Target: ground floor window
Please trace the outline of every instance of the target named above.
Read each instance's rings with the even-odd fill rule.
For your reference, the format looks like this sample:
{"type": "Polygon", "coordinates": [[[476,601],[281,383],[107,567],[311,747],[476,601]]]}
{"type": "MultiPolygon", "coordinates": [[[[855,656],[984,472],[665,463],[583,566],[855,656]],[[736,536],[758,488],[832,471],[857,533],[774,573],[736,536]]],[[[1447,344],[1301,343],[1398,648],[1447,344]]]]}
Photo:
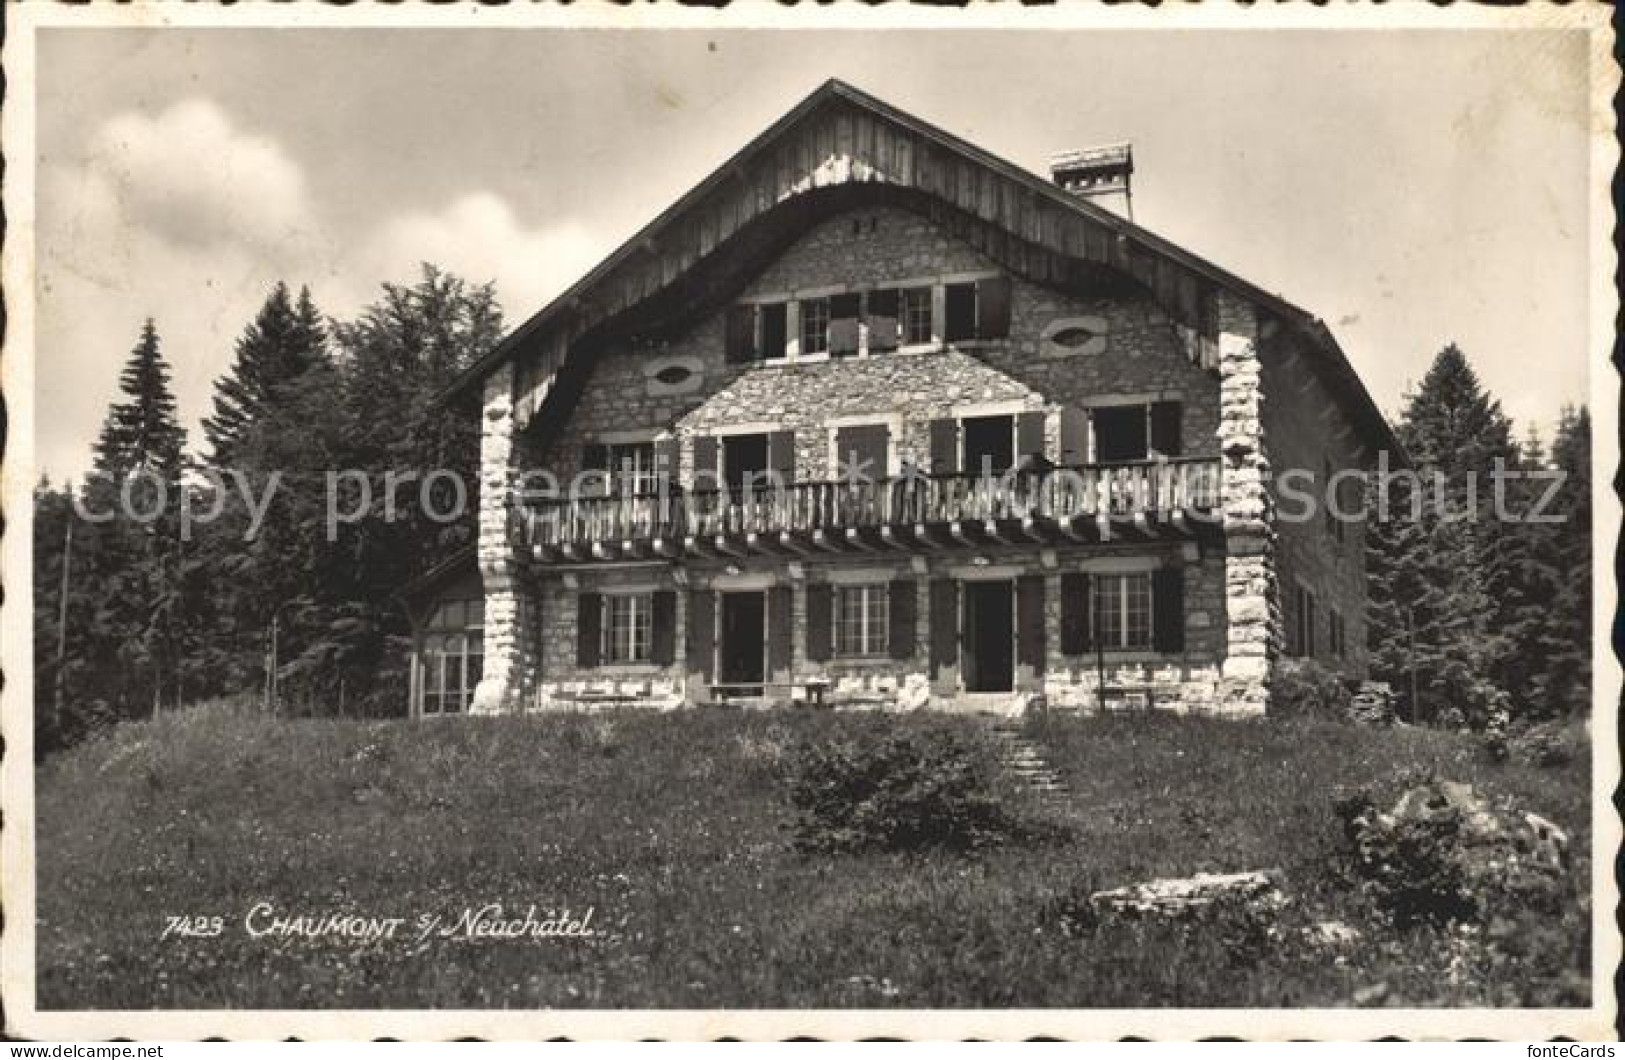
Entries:
{"type": "Polygon", "coordinates": [[[445,601],[433,613],[422,636],[418,662],[420,698],[420,710],[425,716],[467,712],[483,672],[483,600],[445,601]]]}
{"type": "Polygon", "coordinates": [[[602,598],[604,611],[602,626],[603,636],[601,658],[608,663],[640,663],[651,661],[652,629],[652,593],[606,595],[602,598]]]}
{"type": "Polygon", "coordinates": [[[1107,574],[1098,576],[1096,584],[1099,597],[1097,607],[1102,646],[1109,649],[1143,649],[1151,647],[1153,631],[1151,577],[1149,573],[1107,574]]]}
{"type": "Polygon", "coordinates": [[[1315,641],[1315,615],[1316,601],[1314,592],[1302,585],[1295,587],[1295,599],[1292,653],[1299,657],[1312,657],[1316,654],[1315,641]]]}
{"type": "Polygon", "coordinates": [[[1346,657],[1346,629],[1342,615],[1337,610],[1328,610],[1329,625],[1328,630],[1328,647],[1333,656],[1340,659],[1346,657]]]}
{"type": "Polygon", "coordinates": [[[883,656],[887,650],[888,600],[888,586],[883,584],[840,586],[837,597],[835,640],[836,654],[840,656],[883,656]]]}

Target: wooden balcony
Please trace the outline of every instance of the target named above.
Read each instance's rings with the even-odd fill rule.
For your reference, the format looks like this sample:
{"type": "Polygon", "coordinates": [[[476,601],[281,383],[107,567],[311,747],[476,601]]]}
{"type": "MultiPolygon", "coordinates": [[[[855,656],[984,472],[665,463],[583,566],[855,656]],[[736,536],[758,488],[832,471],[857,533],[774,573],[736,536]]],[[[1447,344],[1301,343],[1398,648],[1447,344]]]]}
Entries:
{"type": "Polygon", "coordinates": [[[868,482],[808,482],[742,489],[536,501],[522,507],[524,543],[539,562],[575,562],[693,556],[812,555],[822,553],[1079,543],[1191,536],[1218,525],[1221,462],[1215,457],[1076,466],[996,478],[972,475],[918,476],[868,482]]]}

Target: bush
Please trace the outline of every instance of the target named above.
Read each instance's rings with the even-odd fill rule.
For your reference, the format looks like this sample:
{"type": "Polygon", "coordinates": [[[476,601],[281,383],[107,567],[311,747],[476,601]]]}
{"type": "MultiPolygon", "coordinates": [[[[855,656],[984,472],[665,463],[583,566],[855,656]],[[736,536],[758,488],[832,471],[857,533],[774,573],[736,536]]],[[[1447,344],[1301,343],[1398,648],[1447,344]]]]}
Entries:
{"type": "Polygon", "coordinates": [[[1310,717],[1337,720],[1347,719],[1352,694],[1341,676],[1308,659],[1283,661],[1278,668],[1277,675],[1271,690],[1271,713],[1286,717],[1310,717]]]}
{"type": "Polygon", "coordinates": [[[789,754],[789,799],[796,812],[794,846],[803,852],[850,852],[873,849],[908,851],[932,848],[969,849],[995,844],[1012,837],[1019,829],[1003,807],[995,788],[997,769],[991,753],[949,730],[925,727],[916,731],[801,745],[789,754]]]}

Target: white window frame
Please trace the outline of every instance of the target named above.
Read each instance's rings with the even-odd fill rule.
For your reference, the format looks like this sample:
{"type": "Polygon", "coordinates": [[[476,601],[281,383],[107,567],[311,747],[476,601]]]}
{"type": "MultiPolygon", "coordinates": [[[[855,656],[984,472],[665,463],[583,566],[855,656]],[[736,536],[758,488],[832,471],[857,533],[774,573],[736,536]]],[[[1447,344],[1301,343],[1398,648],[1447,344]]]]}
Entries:
{"type": "Polygon", "coordinates": [[[1103,572],[1094,575],[1095,592],[1102,598],[1095,602],[1091,619],[1100,625],[1095,635],[1101,639],[1103,649],[1110,651],[1150,651],[1155,646],[1155,597],[1152,572],[1148,570],[1103,572]],[[1139,631],[1131,622],[1131,616],[1139,612],[1130,608],[1132,594],[1125,589],[1131,580],[1143,586],[1145,605],[1143,611],[1143,641],[1131,635],[1139,631]],[[1109,599],[1105,590],[1109,582],[1117,587],[1115,606],[1116,616],[1110,615],[1110,608],[1103,602],[1109,599]],[[1116,622],[1117,627],[1115,643],[1106,639],[1108,617],[1116,622]]]}
{"type": "Polygon", "coordinates": [[[797,299],[798,313],[797,354],[808,358],[827,357],[829,352],[828,328],[832,319],[831,314],[830,295],[803,296],[797,299]],[[809,316],[806,311],[807,307],[812,305],[822,306],[822,328],[814,332],[821,346],[816,349],[810,349],[808,328],[809,316]]]}
{"type": "Polygon", "coordinates": [[[930,347],[935,344],[937,333],[934,306],[934,284],[917,284],[916,285],[899,287],[899,304],[900,332],[898,346],[907,349],[930,347]],[[926,334],[924,339],[914,338],[911,331],[913,306],[909,302],[916,299],[924,302],[924,321],[926,334]]]}
{"type": "Polygon", "coordinates": [[[481,604],[480,621],[466,621],[460,625],[435,625],[432,616],[424,630],[417,660],[417,707],[421,717],[455,716],[468,713],[480,678],[483,674],[484,642],[483,599],[444,599],[436,604],[436,610],[449,603],[481,604]],[[480,659],[480,676],[471,675],[470,659],[480,659]],[[430,639],[447,641],[447,648],[429,648],[430,639]],[[457,710],[446,710],[445,705],[453,697],[458,703],[457,710]],[[428,684],[431,673],[438,677],[432,694],[428,684]],[[431,666],[428,661],[431,655],[440,660],[440,666],[431,666]],[[447,680],[455,667],[455,687],[447,680]],[[430,710],[431,694],[435,697],[436,708],[430,710]]]}
{"type": "Polygon", "coordinates": [[[832,639],[835,657],[844,659],[883,658],[889,650],[889,583],[868,582],[857,584],[838,584],[834,586],[835,594],[832,639]],[[858,601],[855,632],[848,614],[848,601],[854,597],[858,601]]]}
{"type": "Polygon", "coordinates": [[[604,443],[612,492],[618,494],[623,492],[625,479],[630,478],[634,495],[645,496],[656,492],[657,487],[655,446],[653,440],[638,440],[634,441],[615,441],[604,443]],[[633,456],[631,468],[625,467],[624,459],[628,455],[633,456]]]}
{"type": "Polygon", "coordinates": [[[615,665],[638,665],[652,662],[652,615],[653,591],[623,591],[603,594],[601,598],[600,639],[599,659],[602,664],[615,665]],[[617,628],[617,607],[626,608],[626,624],[617,628]],[[623,628],[626,634],[624,640],[618,635],[623,628]]]}

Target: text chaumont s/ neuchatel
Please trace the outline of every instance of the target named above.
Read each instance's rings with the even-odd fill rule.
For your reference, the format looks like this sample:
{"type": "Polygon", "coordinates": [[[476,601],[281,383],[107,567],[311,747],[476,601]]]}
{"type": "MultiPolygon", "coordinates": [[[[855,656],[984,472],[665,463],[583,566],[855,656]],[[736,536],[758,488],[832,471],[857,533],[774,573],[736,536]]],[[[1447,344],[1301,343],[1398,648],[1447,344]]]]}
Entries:
{"type": "MultiPolygon", "coordinates": [[[[494,902],[462,909],[454,915],[434,912],[419,913],[414,916],[383,916],[350,912],[281,909],[268,901],[253,905],[241,919],[241,928],[249,937],[271,939],[347,940],[355,942],[454,940],[586,939],[595,937],[592,906],[578,915],[569,909],[544,909],[530,904],[522,910],[494,902]]],[[[167,916],[160,938],[203,938],[223,936],[228,929],[228,919],[220,916],[167,916]]]]}

